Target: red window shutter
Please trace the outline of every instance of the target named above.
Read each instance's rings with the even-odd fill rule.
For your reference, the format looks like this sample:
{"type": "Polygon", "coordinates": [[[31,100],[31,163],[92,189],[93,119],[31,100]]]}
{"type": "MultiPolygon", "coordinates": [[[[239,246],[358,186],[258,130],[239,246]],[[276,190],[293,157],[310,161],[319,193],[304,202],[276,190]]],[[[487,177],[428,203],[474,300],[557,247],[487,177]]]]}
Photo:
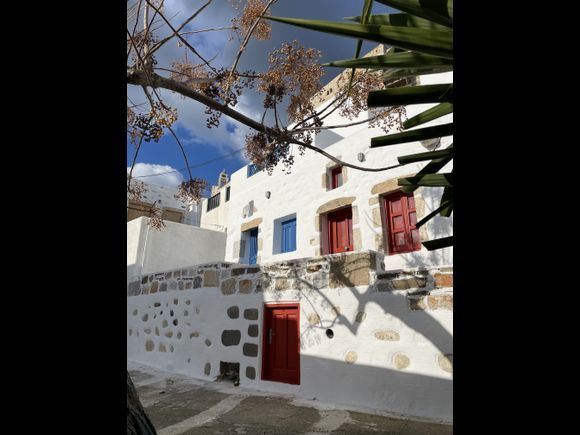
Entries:
{"type": "Polygon", "coordinates": [[[342,167],[340,166],[332,169],[331,176],[331,189],[334,189],[341,186],[343,184],[342,173],[342,167]]]}
{"type": "Polygon", "coordinates": [[[393,254],[398,253],[412,252],[421,249],[421,243],[419,233],[415,226],[417,222],[415,203],[413,194],[408,194],[401,192],[396,193],[386,196],[384,200],[387,223],[386,229],[387,231],[387,238],[389,242],[389,252],[393,254]]]}

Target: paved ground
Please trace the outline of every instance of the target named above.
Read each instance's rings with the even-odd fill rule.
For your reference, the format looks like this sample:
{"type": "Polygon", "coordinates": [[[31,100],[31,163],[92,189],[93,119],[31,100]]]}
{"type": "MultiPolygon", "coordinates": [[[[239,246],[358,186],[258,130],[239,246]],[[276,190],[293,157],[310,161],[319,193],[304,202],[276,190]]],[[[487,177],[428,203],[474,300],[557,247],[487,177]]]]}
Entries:
{"type": "Polygon", "coordinates": [[[393,434],[409,435],[414,434],[434,435],[453,434],[452,426],[390,418],[386,416],[341,409],[331,405],[312,401],[298,401],[288,396],[279,396],[233,386],[232,382],[227,380],[210,383],[164,372],[132,363],[128,363],[129,371],[143,405],[157,430],[159,435],[228,434],[304,434],[308,435],[323,434],[393,434]]]}

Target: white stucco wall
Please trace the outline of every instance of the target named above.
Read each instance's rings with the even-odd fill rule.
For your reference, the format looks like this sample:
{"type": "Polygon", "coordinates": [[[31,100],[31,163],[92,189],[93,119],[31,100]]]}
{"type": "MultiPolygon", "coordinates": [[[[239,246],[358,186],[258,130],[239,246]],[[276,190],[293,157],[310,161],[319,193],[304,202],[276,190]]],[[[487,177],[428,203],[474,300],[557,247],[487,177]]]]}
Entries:
{"type": "MultiPolygon", "coordinates": [[[[239,262],[247,261],[247,249],[245,257],[240,257],[239,242],[242,237],[241,224],[262,217],[262,222],[259,226],[259,237],[261,244],[258,254],[260,263],[319,255],[322,234],[315,224],[317,208],[330,200],[346,197],[356,197],[351,207],[357,207],[359,223],[353,222],[353,229],[360,228],[361,249],[377,249],[376,238],[382,235],[382,228],[373,224],[373,210],[379,206],[368,202],[379,195],[371,193],[372,187],[378,183],[418,172],[426,163],[411,164],[383,172],[365,172],[347,168],[347,181],[338,189],[328,190],[322,187],[322,176],[330,162],[326,157],[308,150],[302,156],[294,149],[295,162],[290,175],[283,174],[281,167],[276,167],[271,177],[264,171],[247,178],[247,166],[231,175],[232,195],[230,200],[227,228],[226,261],[239,262]],[[297,222],[297,250],[290,253],[274,254],[274,220],[296,212],[297,222]],[[255,212],[252,216],[244,218],[244,209],[250,201],[254,201],[255,212]],[[270,199],[264,195],[269,191],[270,199]]],[[[427,151],[419,142],[370,149],[370,138],[386,134],[381,130],[368,128],[363,124],[333,131],[335,136],[321,135],[321,148],[344,161],[367,167],[383,167],[396,165],[398,156],[427,151]],[[361,163],[356,159],[359,152],[365,153],[366,161],[361,163]],[[341,140],[330,144],[332,138],[341,140]]],[[[388,269],[406,269],[413,267],[452,265],[452,248],[430,252],[423,250],[406,254],[390,255],[384,259],[388,269]]],[[[425,226],[429,239],[452,235],[452,219],[438,217],[425,226]]],[[[414,194],[424,200],[424,212],[418,215],[418,219],[438,207],[442,188],[424,188],[414,194]]],[[[421,84],[452,82],[452,73],[421,76],[421,84]]],[[[433,105],[428,105],[407,106],[408,119],[433,105]]],[[[329,125],[349,122],[340,118],[337,111],[326,120],[329,125]]],[[[449,122],[453,115],[447,115],[421,127],[449,122]]],[[[441,139],[440,150],[452,143],[452,136],[441,139]]],[[[450,165],[441,172],[452,169],[450,165]]]]}
{"type": "Polygon", "coordinates": [[[139,274],[143,274],[181,267],[188,265],[220,261],[224,261],[225,249],[225,234],[222,232],[204,229],[194,226],[165,221],[165,226],[160,231],[147,225],[147,217],[141,217],[127,223],[127,277],[139,274]]]}
{"type": "MultiPolygon", "coordinates": [[[[200,379],[213,380],[219,373],[219,361],[240,363],[240,382],[243,386],[339,404],[352,405],[408,416],[451,422],[453,408],[452,385],[452,365],[442,362],[443,356],[452,356],[452,288],[437,286],[433,278],[439,271],[431,273],[423,289],[426,293],[423,309],[410,304],[416,289],[384,291],[373,278],[368,285],[332,288],[327,283],[302,286],[293,281],[287,288],[275,291],[279,284],[264,285],[263,276],[254,273],[254,268],[236,273],[236,265],[213,266],[189,268],[155,276],[155,293],[141,294],[138,285],[127,301],[127,352],[130,360],[200,379]],[[295,385],[261,380],[264,314],[264,303],[298,302],[300,306],[300,385],[295,385]],[[238,344],[229,346],[222,345],[222,333],[226,330],[239,330],[242,337],[238,344]],[[241,350],[246,343],[257,345],[257,356],[248,356],[241,350]],[[247,309],[259,312],[256,321],[244,318],[247,309]],[[232,291],[224,290],[224,286],[233,276],[237,282],[232,291]],[[239,317],[231,318],[227,313],[229,307],[238,307],[239,317]],[[248,329],[249,325],[257,325],[258,337],[250,337],[248,329]],[[249,289],[243,290],[241,284],[243,280],[252,281],[249,289]],[[255,370],[255,378],[247,377],[247,368],[255,370]],[[335,337],[328,338],[325,331],[330,327],[335,337]],[[446,298],[444,303],[438,304],[435,298],[446,298]]],[[[329,277],[324,265],[320,272],[314,272],[323,281],[329,277]]],[[[142,291],[153,292],[152,282],[141,286],[142,291]]]]}
{"type": "Polygon", "coordinates": [[[231,182],[229,182],[222,187],[214,186],[215,191],[214,194],[220,193],[220,202],[219,206],[213,209],[208,212],[207,209],[208,198],[203,199],[200,206],[200,227],[218,231],[225,231],[228,223],[229,205],[230,201],[226,201],[226,194],[227,188],[231,186],[231,182]]]}

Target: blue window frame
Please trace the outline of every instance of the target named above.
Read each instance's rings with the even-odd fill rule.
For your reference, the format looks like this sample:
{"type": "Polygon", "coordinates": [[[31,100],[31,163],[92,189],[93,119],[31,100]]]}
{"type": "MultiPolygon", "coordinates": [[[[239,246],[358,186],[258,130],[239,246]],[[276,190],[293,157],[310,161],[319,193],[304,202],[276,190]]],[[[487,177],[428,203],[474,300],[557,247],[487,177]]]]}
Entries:
{"type": "Polygon", "coordinates": [[[281,253],[296,251],[296,218],[294,218],[281,223],[282,239],[281,253]]]}
{"type": "Polygon", "coordinates": [[[259,171],[258,167],[254,164],[249,164],[247,168],[247,176],[248,178],[254,175],[259,171]]]}
{"type": "Polygon", "coordinates": [[[249,257],[248,264],[253,265],[257,263],[258,245],[258,228],[255,228],[249,231],[249,257]]]}

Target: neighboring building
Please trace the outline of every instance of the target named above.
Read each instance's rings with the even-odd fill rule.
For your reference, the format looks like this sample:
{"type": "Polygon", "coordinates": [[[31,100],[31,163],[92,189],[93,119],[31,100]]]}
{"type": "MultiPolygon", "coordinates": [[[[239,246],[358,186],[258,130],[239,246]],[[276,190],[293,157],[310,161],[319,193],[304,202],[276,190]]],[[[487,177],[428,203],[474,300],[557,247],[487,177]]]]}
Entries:
{"type": "Polygon", "coordinates": [[[225,253],[225,234],[221,232],[199,228],[200,214],[200,206],[196,203],[186,205],[180,200],[176,199],[177,189],[169,187],[145,183],[146,192],[142,196],[142,201],[127,200],[127,276],[130,280],[133,276],[154,272],[160,272],[170,269],[215,261],[223,261],[225,253]],[[149,208],[154,204],[162,210],[162,217],[165,226],[158,230],[148,225],[149,208]]]}
{"type": "MultiPolygon", "coordinates": [[[[193,263],[160,273],[145,273],[129,281],[127,291],[128,359],[209,381],[228,370],[238,371],[241,386],[306,398],[451,423],[453,416],[453,272],[452,247],[428,253],[420,241],[452,235],[452,219],[437,217],[417,230],[414,224],[438,206],[441,188],[419,188],[412,196],[400,193],[396,179],[417,173],[425,163],[408,165],[383,172],[365,172],[337,166],[321,155],[307,150],[301,157],[296,150],[291,176],[276,168],[271,176],[249,165],[232,174],[230,181],[222,175],[209,200],[203,200],[201,227],[212,225],[225,228],[225,262],[193,263]]],[[[364,124],[320,133],[314,143],[344,161],[372,167],[396,166],[398,156],[449,146],[452,138],[369,149],[370,138],[385,134],[364,124]]],[[[418,77],[421,85],[453,81],[451,73],[418,77]]],[[[322,90],[319,104],[327,104],[332,95],[332,83],[322,90]]],[[[426,109],[431,105],[408,106],[408,118],[426,109]]],[[[326,121],[329,125],[344,123],[336,111],[326,121]]],[[[447,122],[452,115],[432,121],[431,125],[447,122]]]]}
{"type": "Polygon", "coordinates": [[[211,192],[210,197],[202,200],[200,204],[200,227],[225,232],[227,228],[230,196],[231,194],[231,184],[225,169],[219,174],[218,181],[218,186],[211,186],[211,192]]]}
{"type": "Polygon", "coordinates": [[[162,209],[162,220],[169,221],[189,225],[200,226],[200,206],[196,203],[186,204],[182,201],[174,197],[179,191],[175,188],[143,182],[146,189],[141,201],[137,201],[127,198],[127,222],[142,216],[149,216],[148,210],[155,203],[156,207],[162,209]]]}
{"type": "Polygon", "coordinates": [[[139,217],[127,223],[127,276],[129,280],[134,276],[143,274],[161,272],[182,267],[211,262],[223,261],[225,250],[225,233],[204,229],[191,225],[177,223],[169,221],[164,221],[165,226],[160,229],[153,228],[148,224],[148,217],[139,217]]]}

